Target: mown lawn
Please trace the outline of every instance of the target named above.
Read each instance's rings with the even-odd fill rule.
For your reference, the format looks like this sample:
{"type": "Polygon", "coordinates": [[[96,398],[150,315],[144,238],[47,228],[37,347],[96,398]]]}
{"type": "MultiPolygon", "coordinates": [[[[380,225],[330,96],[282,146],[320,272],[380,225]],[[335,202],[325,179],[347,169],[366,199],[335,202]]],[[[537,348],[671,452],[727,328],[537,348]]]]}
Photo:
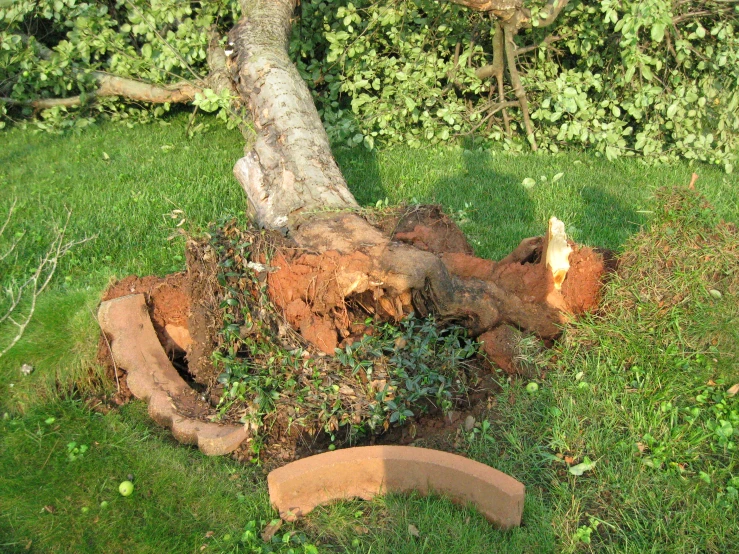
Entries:
{"type": "MultiPolygon", "coordinates": [[[[537,394],[527,394],[522,380],[505,381],[488,430],[471,433],[466,440],[469,455],[515,476],[528,486],[523,527],[505,534],[490,528],[481,516],[435,497],[389,497],[369,503],[352,502],[321,509],[299,524],[283,526],[278,536],[288,544],[262,545],[257,534],[272,517],[263,470],[224,459],[210,459],[179,445],[148,420],[139,401],[104,415],[89,411],[83,401],[92,393],[114,385],[101,379],[95,360],[98,330],[94,314],[101,292],[111,278],[134,274],[162,274],[184,268],[181,227],[193,233],[226,215],[244,215],[245,200],[230,171],[242,150],[240,136],[217,127],[190,140],[185,137],[186,117],[174,117],[165,124],[132,128],[107,124],[76,135],[55,136],[12,130],[0,135],[0,226],[14,198],[17,210],[0,241],[0,255],[15,236],[21,238],[15,253],[0,263],[0,285],[5,289],[27,275],[70,209],[69,238],[97,237],[64,256],[50,289],[40,297],[34,318],[23,339],[0,362],[0,552],[176,552],[289,551],[366,552],[454,552],[463,553],[581,551],[735,552],[739,475],[735,445],[739,431],[739,401],[726,392],[739,378],[737,359],[736,236],[711,233],[716,217],[737,221],[739,215],[737,178],[705,166],[646,167],[636,159],[609,163],[590,154],[520,155],[464,150],[336,151],[337,158],[360,204],[439,201],[456,217],[482,257],[502,257],[524,237],[540,234],[551,214],[565,221],[576,241],[633,253],[634,278],[610,282],[605,313],[569,328],[555,352],[534,361],[547,370],[537,394]],[[686,186],[694,169],[701,175],[697,187],[714,207],[705,211],[685,200],[685,209],[666,212],[653,196],[658,187],[686,186]],[[669,271],[653,261],[655,240],[681,262],[669,271]],[[117,486],[131,474],[137,489],[131,497],[119,496],[117,486]],[[654,291],[688,294],[667,307],[654,291]],[[596,463],[577,477],[567,469],[587,459],[596,463]],[[693,245],[694,236],[708,236],[711,241],[693,245]],[[19,369],[24,363],[35,368],[27,377],[19,369]],[[73,454],[80,444],[88,448],[81,457],[73,454]],[[419,537],[408,535],[409,524],[418,528],[419,537]],[[722,288],[720,299],[708,292],[722,288]]],[[[0,326],[0,352],[14,330],[7,324],[0,326]]]]}

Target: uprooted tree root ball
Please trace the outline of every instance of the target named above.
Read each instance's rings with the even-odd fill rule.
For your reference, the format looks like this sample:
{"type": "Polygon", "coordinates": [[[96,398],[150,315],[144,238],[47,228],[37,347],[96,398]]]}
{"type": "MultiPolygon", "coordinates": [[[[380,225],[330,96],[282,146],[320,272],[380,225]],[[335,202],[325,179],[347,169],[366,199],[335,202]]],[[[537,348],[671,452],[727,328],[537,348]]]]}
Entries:
{"type": "MultiPolygon", "coordinates": [[[[356,231],[354,217],[372,230],[367,242],[369,250],[309,249],[275,231],[260,230],[231,221],[215,226],[207,236],[187,241],[187,272],[162,279],[128,277],[107,290],[106,299],[136,292],[146,293],[155,330],[173,361],[213,408],[203,419],[244,423],[252,429],[251,451],[267,450],[283,462],[337,445],[379,440],[408,443],[437,428],[458,422],[461,413],[483,411],[494,385],[491,361],[508,373],[536,371],[525,354],[557,335],[561,322],[596,306],[605,268],[602,256],[588,248],[566,243],[570,277],[559,287],[546,263],[547,237],[528,239],[500,263],[476,258],[458,226],[437,206],[413,206],[335,216],[314,220],[329,226],[331,244],[356,231]],[[412,256],[436,259],[447,280],[459,281],[468,290],[504,290],[498,297],[508,304],[492,308],[497,317],[482,326],[472,313],[438,310],[433,289],[394,288],[393,276],[379,278],[373,260],[382,260],[381,247],[406,250],[412,256]]],[[[351,235],[352,244],[364,244],[351,235]]]]}

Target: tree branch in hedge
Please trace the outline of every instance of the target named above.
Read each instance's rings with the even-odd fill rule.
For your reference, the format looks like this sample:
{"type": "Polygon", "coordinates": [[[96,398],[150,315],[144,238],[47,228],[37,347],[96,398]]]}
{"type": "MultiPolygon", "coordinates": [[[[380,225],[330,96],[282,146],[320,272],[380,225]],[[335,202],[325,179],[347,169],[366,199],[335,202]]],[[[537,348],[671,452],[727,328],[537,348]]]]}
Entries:
{"type": "MultiPolygon", "coordinates": [[[[521,27],[531,25],[531,15],[529,10],[523,7],[523,0],[449,0],[456,3],[475,10],[491,12],[496,18],[493,48],[493,63],[480,69],[476,73],[482,79],[494,76],[497,82],[499,101],[504,104],[503,77],[505,65],[507,65],[512,87],[517,99],[521,110],[525,132],[533,150],[538,150],[530,118],[525,89],[521,82],[516,62],[516,55],[522,50],[517,47],[514,38],[521,27]]],[[[549,0],[536,21],[536,27],[545,27],[552,24],[570,0],[549,0]]],[[[507,113],[503,112],[507,133],[509,130],[507,113]]],[[[553,42],[554,38],[547,37],[546,41],[553,42]]]]}
{"type": "MultiPolygon", "coordinates": [[[[538,43],[523,47],[519,47],[515,50],[515,54],[517,57],[538,49],[544,47],[548,46],[557,41],[561,40],[563,37],[556,35],[550,35],[538,43]]],[[[481,67],[475,71],[476,76],[482,80],[495,76],[497,77],[497,73],[496,69],[498,66],[495,57],[496,49],[499,48],[502,55],[504,45],[498,46],[494,44],[494,59],[492,63],[481,67]]]]}
{"type": "MultiPolygon", "coordinates": [[[[494,26],[493,49],[493,63],[477,70],[476,75],[482,80],[494,76],[497,82],[498,102],[500,104],[505,102],[505,97],[503,76],[505,67],[504,54],[504,34],[499,22],[495,19],[494,26]]],[[[507,110],[503,106],[502,110],[505,132],[510,137],[510,122],[507,110]]],[[[475,131],[479,125],[474,128],[475,131]]]]}
{"type": "MultiPolygon", "coordinates": [[[[506,108],[519,106],[518,101],[509,101],[505,102],[500,102],[489,106],[490,112],[480,121],[471,129],[466,133],[463,134],[468,135],[473,133],[498,112],[503,110],[504,118],[507,119],[507,116],[505,110],[506,108]]],[[[508,123],[506,120],[506,126],[509,133],[508,123]]]]}
{"type": "Polygon", "coordinates": [[[520,47],[516,49],[515,54],[516,56],[520,56],[532,51],[536,50],[540,48],[548,46],[557,41],[561,40],[563,37],[555,35],[549,35],[539,43],[530,45],[525,47],[520,47]]]}
{"type": "Polygon", "coordinates": [[[157,104],[166,103],[186,103],[192,101],[201,88],[185,82],[165,87],[151,84],[136,80],[107,74],[95,71],[92,75],[97,81],[99,86],[96,90],[86,94],[71,97],[28,100],[18,100],[10,98],[0,98],[0,102],[12,105],[32,107],[36,109],[47,109],[59,106],[66,107],[73,107],[98,97],[108,97],[117,96],[124,97],[130,100],[157,104]]]}
{"type": "Polygon", "coordinates": [[[526,92],[521,82],[516,65],[515,56],[516,45],[514,41],[516,30],[509,25],[504,25],[503,28],[504,33],[505,51],[510,79],[515,94],[519,102],[522,114],[525,130],[533,151],[538,150],[532,125],[530,119],[526,92]]]}
{"type": "Polygon", "coordinates": [[[569,0],[550,0],[540,12],[536,27],[547,27],[554,23],[561,12],[568,4],[569,0]]]}

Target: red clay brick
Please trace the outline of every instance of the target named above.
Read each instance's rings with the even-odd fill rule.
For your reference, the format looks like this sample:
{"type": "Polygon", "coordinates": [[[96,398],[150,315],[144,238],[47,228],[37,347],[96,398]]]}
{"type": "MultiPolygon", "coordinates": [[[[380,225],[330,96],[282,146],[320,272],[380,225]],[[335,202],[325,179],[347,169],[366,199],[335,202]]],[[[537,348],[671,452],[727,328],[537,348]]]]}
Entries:
{"type": "Polygon", "coordinates": [[[343,449],[305,458],[272,471],[267,477],[271,502],[283,518],[288,519],[306,514],[319,505],[342,499],[355,498],[370,499],[378,494],[416,490],[423,494],[433,491],[447,496],[453,501],[460,504],[471,503],[492,523],[504,530],[520,525],[524,502],[524,484],[491,467],[457,455],[429,449],[403,446],[372,446],[343,449]]]}
{"type": "Polygon", "coordinates": [[[153,420],[162,426],[169,427],[177,440],[185,444],[196,444],[205,455],[219,455],[232,452],[249,436],[243,425],[224,425],[206,422],[180,415],[176,406],[178,398],[183,398],[192,393],[190,388],[173,367],[157,337],[150,319],[144,296],[140,293],[103,302],[99,309],[98,318],[103,331],[110,337],[112,354],[117,366],[128,371],[127,384],[133,395],[149,402],[148,411],[153,420]]]}

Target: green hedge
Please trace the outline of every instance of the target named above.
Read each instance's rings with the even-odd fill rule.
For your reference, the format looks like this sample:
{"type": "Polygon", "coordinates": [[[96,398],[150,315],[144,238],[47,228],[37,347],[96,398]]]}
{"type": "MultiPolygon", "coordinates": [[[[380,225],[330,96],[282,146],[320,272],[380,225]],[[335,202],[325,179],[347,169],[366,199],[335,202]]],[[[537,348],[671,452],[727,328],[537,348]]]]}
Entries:
{"type": "MultiPolygon", "coordinates": [[[[540,147],[554,152],[565,146],[593,148],[610,159],[625,155],[640,155],[659,162],[683,157],[721,165],[730,173],[739,152],[739,40],[735,28],[739,19],[739,4],[731,0],[571,0],[552,27],[521,30],[517,39],[520,47],[538,44],[551,33],[559,39],[518,56],[540,147]]],[[[473,71],[492,59],[492,21],[486,16],[442,0],[301,1],[290,49],[311,89],[332,141],[349,146],[404,143],[414,146],[472,138],[477,141],[502,143],[506,149],[526,149],[518,109],[510,109],[513,125],[512,136],[506,136],[500,120],[493,118],[480,125],[491,102],[489,81],[480,81],[473,71]]],[[[98,69],[161,83],[204,75],[208,27],[215,25],[226,32],[239,15],[237,2],[230,0],[196,3],[172,0],[89,2],[74,0],[20,0],[0,9],[0,95],[19,99],[76,94],[93,88],[87,70],[98,69]],[[54,50],[48,60],[41,57],[41,44],[54,50]]],[[[37,114],[39,124],[48,128],[87,124],[100,112],[127,119],[143,119],[163,113],[168,107],[132,106],[110,100],[75,111],[77,117],[69,119],[62,107],[37,114]]],[[[7,118],[32,114],[15,108],[0,104],[0,113],[7,118]]],[[[542,4],[530,3],[534,22],[542,4]]],[[[219,101],[210,101],[203,107],[218,110],[219,101]]]]}

